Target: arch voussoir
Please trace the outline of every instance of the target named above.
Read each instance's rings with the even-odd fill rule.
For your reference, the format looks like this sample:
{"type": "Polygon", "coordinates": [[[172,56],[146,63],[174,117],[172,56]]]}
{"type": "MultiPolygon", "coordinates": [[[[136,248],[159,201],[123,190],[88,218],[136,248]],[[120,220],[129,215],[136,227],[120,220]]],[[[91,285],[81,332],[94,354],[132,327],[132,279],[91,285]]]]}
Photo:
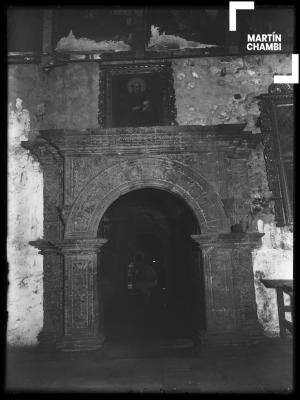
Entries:
{"type": "Polygon", "coordinates": [[[65,228],[65,238],[81,237],[96,238],[99,223],[106,209],[120,196],[134,190],[149,187],[165,190],[179,196],[185,200],[195,214],[202,232],[229,232],[229,221],[225,214],[221,200],[219,196],[205,179],[185,165],[179,162],[156,157],[148,157],[124,161],[109,167],[91,179],[78,195],[72,206],[65,228]]]}

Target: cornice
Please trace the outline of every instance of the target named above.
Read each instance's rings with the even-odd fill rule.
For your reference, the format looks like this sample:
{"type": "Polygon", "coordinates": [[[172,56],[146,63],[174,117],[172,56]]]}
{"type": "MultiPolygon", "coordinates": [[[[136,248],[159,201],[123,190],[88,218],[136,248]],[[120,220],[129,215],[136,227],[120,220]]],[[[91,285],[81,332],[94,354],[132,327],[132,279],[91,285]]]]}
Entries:
{"type": "Polygon", "coordinates": [[[39,140],[43,139],[65,156],[131,155],[138,154],[183,153],[215,152],[224,151],[230,156],[238,158],[247,157],[251,148],[255,148],[260,141],[260,136],[251,133],[243,131],[245,124],[222,124],[224,125],[204,126],[195,125],[181,126],[162,126],[130,128],[94,129],[78,130],[68,129],[44,130],[40,131],[39,140]]]}
{"type": "Polygon", "coordinates": [[[261,239],[264,235],[264,233],[254,232],[249,232],[245,233],[233,233],[213,234],[209,234],[191,235],[192,239],[198,244],[201,249],[209,248],[214,247],[238,248],[243,247],[255,248],[261,245],[261,239]]]}

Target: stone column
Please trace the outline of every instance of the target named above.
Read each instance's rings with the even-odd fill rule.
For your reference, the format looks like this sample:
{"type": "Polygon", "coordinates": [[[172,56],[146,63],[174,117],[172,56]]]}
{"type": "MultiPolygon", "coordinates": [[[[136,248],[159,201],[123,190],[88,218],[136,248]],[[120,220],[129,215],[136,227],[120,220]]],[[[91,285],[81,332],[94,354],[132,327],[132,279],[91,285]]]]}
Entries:
{"type": "Polygon", "coordinates": [[[205,333],[201,339],[205,342],[218,342],[225,343],[247,341],[254,339],[262,338],[262,331],[258,322],[255,295],[254,280],[251,250],[260,245],[263,234],[254,232],[255,233],[237,233],[192,235],[192,238],[198,243],[203,255],[203,262],[205,293],[206,326],[205,333]]]}
{"type": "Polygon", "coordinates": [[[63,285],[63,258],[58,248],[50,241],[43,239],[39,239],[28,243],[39,250],[39,254],[43,254],[43,310],[44,314],[43,319],[43,327],[41,331],[38,335],[39,346],[47,349],[55,347],[56,342],[63,335],[63,317],[62,313],[63,285]]]}
{"type": "Polygon", "coordinates": [[[66,239],[56,245],[61,251],[64,256],[64,333],[62,339],[57,344],[57,348],[64,350],[90,350],[100,348],[104,342],[103,321],[103,316],[101,296],[98,292],[97,263],[97,253],[99,253],[101,248],[108,240],[100,239],[66,239]]]}

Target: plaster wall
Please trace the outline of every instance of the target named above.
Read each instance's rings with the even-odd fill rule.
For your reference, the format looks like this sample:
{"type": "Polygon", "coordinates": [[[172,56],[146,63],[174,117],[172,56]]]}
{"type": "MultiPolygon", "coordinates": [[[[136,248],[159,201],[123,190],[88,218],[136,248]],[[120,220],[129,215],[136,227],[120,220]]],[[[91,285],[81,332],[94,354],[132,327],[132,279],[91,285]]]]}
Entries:
{"type": "Polygon", "coordinates": [[[42,70],[41,66],[36,64],[26,65],[15,65],[9,66],[8,73],[8,100],[14,104],[17,98],[23,99],[23,106],[30,112],[31,126],[31,130],[30,135],[34,135],[38,129],[53,129],[66,128],[75,129],[98,128],[98,106],[99,84],[99,67],[97,63],[73,63],[62,66],[58,66],[46,73],[42,70]]]}
{"type": "Polygon", "coordinates": [[[43,263],[42,256],[38,254],[37,250],[30,246],[28,242],[43,236],[43,177],[38,163],[34,161],[28,151],[20,147],[20,141],[27,140],[30,129],[30,116],[28,110],[22,108],[22,99],[17,99],[15,104],[10,103],[8,113],[8,222],[7,257],[9,266],[7,304],[8,315],[7,328],[7,339],[9,344],[16,345],[33,345],[37,343],[37,336],[43,325],[43,263]]]}
{"type": "Polygon", "coordinates": [[[177,121],[179,125],[187,124],[206,125],[229,123],[247,123],[245,130],[256,132],[260,131],[255,125],[260,112],[258,106],[258,101],[255,96],[268,92],[268,87],[273,81],[273,75],[291,73],[291,55],[254,55],[241,57],[213,57],[186,59],[178,59],[172,62],[176,97],[177,115],[177,121]]]}
{"type": "Polygon", "coordinates": [[[97,63],[73,63],[65,66],[60,66],[51,70],[46,76],[45,116],[43,122],[43,129],[70,128],[79,129],[94,128],[98,128],[98,106],[99,84],[99,67],[97,63]]]}

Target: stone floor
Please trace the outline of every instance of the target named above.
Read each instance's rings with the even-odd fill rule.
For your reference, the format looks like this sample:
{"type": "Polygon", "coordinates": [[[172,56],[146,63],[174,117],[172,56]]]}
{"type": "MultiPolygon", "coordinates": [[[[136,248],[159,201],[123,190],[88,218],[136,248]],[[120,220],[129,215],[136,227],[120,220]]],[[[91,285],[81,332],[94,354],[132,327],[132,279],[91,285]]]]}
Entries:
{"type": "Polygon", "coordinates": [[[6,360],[6,391],[10,393],[28,392],[161,392],[236,393],[266,393],[293,392],[293,345],[291,340],[274,339],[263,343],[245,346],[222,346],[202,348],[198,355],[194,354],[192,349],[183,345],[173,349],[152,349],[148,347],[143,350],[137,345],[125,346],[107,346],[105,350],[89,352],[50,352],[33,349],[8,349],[6,360]]]}

